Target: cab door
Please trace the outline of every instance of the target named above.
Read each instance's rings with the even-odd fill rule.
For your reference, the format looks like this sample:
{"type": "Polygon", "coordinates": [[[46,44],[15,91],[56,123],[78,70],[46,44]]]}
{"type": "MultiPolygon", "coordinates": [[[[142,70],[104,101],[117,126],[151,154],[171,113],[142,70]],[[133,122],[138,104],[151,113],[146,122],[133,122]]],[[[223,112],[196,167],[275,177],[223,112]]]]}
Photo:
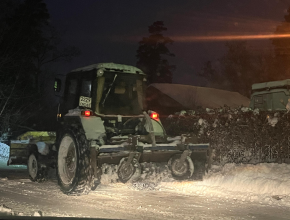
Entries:
{"type": "Polygon", "coordinates": [[[62,104],[62,110],[63,114],[68,112],[70,109],[74,109],[78,107],[81,108],[87,108],[91,109],[92,105],[92,83],[94,79],[94,75],[93,72],[78,72],[74,73],[69,73],[66,79],[64,95],[64,100],[62,104]]]}

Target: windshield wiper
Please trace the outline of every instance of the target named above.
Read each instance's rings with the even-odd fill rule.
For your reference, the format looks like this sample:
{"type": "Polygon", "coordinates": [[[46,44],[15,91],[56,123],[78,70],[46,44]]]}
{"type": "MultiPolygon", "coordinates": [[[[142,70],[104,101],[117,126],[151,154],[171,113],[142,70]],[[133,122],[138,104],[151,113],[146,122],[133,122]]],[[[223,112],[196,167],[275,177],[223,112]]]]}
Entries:
{"type": "Polygon", "coordinates": [[[104,99],[102,103],[103,108],[104,106],[104,104],[108,95],[109,94],[114,83],[117,76],[117,75],[116,73],[112,82],[109,86],[108,92],[106,94],[104,99]]]}

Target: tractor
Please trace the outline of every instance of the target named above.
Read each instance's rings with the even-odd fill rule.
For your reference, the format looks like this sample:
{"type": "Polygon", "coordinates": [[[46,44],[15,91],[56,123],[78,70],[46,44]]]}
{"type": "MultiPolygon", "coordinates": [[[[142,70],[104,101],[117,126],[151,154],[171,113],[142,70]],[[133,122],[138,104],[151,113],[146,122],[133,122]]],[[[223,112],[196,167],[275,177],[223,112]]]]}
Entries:
{"type": "Polygon", "coordinates": [[[65,194],[74,195],[86,194],[91,190],[96,188],[100,181],[102,173],[101,168],[103,164],[114,164],[118,165],[117,173],[119,181],[124,183],[138,181],[142,172],[140,163],[147,162],[167,162],[173,177],[178,180],[191,179],[196,172],[203,173],[206,168],[209,147],[209,143],[198,144],[196,136],[182,135],[176,138],[168,138],[157,112],[146,109],[145,96],[146,86],[146,75],[139,69],[133,66],[111,63],[98,63],[73,70],[66,75],[65,84],[60,78],[55,79],[54,89],[57,96],[61,97],[57,109],[57,126],[54,132],[29,132],[22,135],[10,142],[10,156],[8,164],[27,164],[30,178],[34,181],[39,181],[45,178],[46,167],[55,165],[59,184],[61,189],[65,194]]]}

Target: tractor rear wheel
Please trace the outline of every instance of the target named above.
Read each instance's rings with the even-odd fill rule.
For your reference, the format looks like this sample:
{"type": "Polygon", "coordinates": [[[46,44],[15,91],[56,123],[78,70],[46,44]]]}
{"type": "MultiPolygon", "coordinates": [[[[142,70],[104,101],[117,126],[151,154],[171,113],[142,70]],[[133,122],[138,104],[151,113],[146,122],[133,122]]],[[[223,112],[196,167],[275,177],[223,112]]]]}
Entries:
{"type": "Polygon", "coordinates": [[[172,173],[173,178],[179,180],[189,179],[192,175],[194,170],[194,166],[192,161],[190,157],[188,155],[183,162],[180,162],[181,156],[181,154],[177,154],[173,156],[172,156],[170,160],[168,161],[168,165],[172,173]]]}
{"type": "Polygon", "coordinates": [[[94,180],[93,171],[91,166],[89,144],[84,133],[81,129],[70,128],[66,130],[63,134],[60,140],[58,148],[57,171],[58,182],[62,190],[65,194],[74,195],[88,194],[91,189],[93,185],[93,178],[94,180]]]}
{"type": "Polygon", "coordinates": [[[128,165],[127,162],[128,158],[127,157],[122,159],[121,160],[119,164],[117,172],[119,180],[123,183],[130,182],[134,182],[138,180],[140,178],[141,174],[141,166],[137,159],[133,158],[133,160],[128,165]]]}

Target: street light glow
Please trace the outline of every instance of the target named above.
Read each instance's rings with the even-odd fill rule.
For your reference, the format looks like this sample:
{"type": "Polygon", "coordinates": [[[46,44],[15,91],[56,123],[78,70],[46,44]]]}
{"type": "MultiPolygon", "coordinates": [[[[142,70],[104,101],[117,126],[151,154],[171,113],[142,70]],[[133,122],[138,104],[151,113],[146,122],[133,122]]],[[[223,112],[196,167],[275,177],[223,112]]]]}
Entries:
{"type": "Polygon", "coordinates": [[[290,34],[256,34],[252,35],[226,35],[206,36],[173,36],[170,38],[174,41],[179,42],[188,42],[207,41],[218,41],[237,40],[258,40],[262,39],[279,38],[290,38],[290,34]]]}

